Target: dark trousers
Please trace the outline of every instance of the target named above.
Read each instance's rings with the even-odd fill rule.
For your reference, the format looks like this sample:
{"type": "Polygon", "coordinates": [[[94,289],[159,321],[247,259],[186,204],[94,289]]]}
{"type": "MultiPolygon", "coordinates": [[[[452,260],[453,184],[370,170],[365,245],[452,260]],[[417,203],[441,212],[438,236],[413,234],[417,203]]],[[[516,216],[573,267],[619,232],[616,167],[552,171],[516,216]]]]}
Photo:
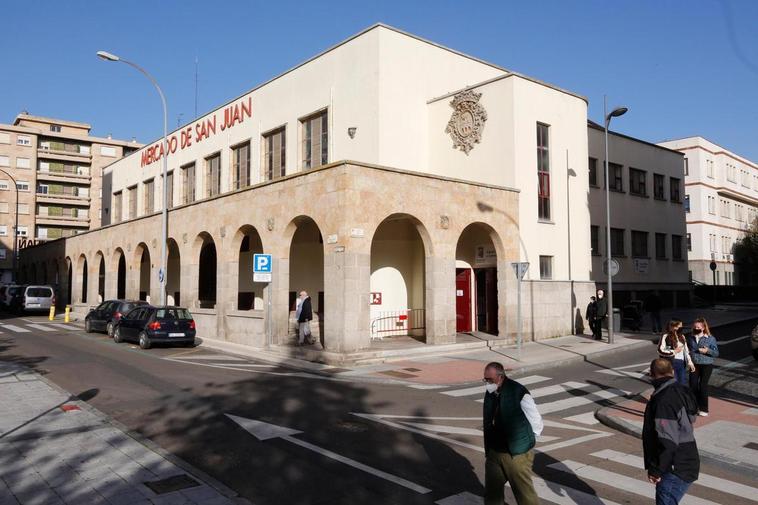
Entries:
{"type": "Polygon", "coordinates": [[[602,325],[605,317],[595,317],[591,325],[593,336],[596,340],[600,340],[602,337],[602,325]]]}
{"type": "Polygon", "coordinates": [[[660,311],[652,311],[648,314],[650,314],[651,325],[651,329],[653,333],[659,333],[663,331],[661,320],[661,316],[660,311]]]}
{"type": "Polygon", "coordinates": [[[691,483],[683,480],[671,472],[662,474],[660,482],[656,486],[656,505],[678,505],[685,494],[691,483]]]}
{"type": "Polygon", "coordinates": [[[699,410],[704,412],[708,412],[709,381],[712,373],[713,366],[708,364],[695,364],[695,372],[690,373],[690,387],[697,401],[699,410]]]}

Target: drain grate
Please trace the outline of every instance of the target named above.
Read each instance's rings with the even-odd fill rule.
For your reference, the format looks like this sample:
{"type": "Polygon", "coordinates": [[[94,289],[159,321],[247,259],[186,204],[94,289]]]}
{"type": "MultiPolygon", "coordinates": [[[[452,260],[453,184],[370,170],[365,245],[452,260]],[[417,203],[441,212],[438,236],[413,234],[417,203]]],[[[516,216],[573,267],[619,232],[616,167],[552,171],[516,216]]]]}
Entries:
{"type": "Polygon", "coordinates": [[[155,481],[144,482],[145,485],[158,495],[164,494],[198,486],[201,484],[186,474],[181,474],[155,481]]]}

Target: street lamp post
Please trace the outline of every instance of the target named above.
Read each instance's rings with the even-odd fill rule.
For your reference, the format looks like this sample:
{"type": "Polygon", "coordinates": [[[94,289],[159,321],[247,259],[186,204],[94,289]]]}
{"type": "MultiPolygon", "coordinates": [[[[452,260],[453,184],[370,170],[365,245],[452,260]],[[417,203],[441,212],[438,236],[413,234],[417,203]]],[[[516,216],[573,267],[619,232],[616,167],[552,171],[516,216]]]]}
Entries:
{"type": "Polygon", "coordinates": [[[607,259],[606,263],[607,273],[607,303],[610,313],[608,319],[608,343],[612,344],[614,340],[614,331],[613,327],[614,323],[613,296],[611,262],[612,258],[611,249],[610,203],[610,198],[609,194],[610,190],[608,153],[608,131],[610,122],[613,117],[619,117],[627,112],[629,108],[623,107],[618,107],[609,113],[607,111],[607,97],[604,96],[604,116],[605,138],[605,163],[606,221],[606,247],[607,259]]]}
{"type": "Polygon", "coordinates": [[[18,213],[19,199],[17,182],[14,177],[4,170],[0,169],[0,172],[8,176],[10,180],[14,183],[16,204],[15,205],[15,217],[13,238],[12,277],[12,282],[17,283],[17,253],[18,231],[18,213]]]}
{"type": "Polygon", "coordinates": [[[167,205],[168,201],[167,170],[168,143],[167,138],[167,107],[165,97],[160,87],[155,79],[144,69],[136,64],[104,51],[98,51],[97,56],[106,61],[122,62],[134,68],[147,77],[157,90],[161,100],[163,108],[163,140],[162,144],[163,150],[162,158],[163,166],[163,190],[162,223],[161,260],[161,265],[159,273],[160,295],[160,303],[162,307],[166,305],[167,256],[167,240],[168,212],[167,205]]]}

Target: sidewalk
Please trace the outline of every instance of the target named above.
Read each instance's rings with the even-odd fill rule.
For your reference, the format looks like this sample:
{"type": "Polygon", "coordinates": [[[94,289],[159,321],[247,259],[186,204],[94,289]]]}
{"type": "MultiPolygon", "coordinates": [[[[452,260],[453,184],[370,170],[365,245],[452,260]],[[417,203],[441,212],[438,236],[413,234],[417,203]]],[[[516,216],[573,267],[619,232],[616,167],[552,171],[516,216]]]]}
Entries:
{"type": "MultiPolygon", "coordinates": [[[[26,367],[12,363],[0,362],[0,454],[0,504],[7,505],[107,504],[114,505],[226,505],[249,503],[238,498],[230,498],[234,493],[208,477],[201,477],[186,464],[139,437],[127,433],[104,415],[76,397],[62,390],[26,367]]],[[[97,389],[78,394],[84,399],[97,395],[97,389]]]]}

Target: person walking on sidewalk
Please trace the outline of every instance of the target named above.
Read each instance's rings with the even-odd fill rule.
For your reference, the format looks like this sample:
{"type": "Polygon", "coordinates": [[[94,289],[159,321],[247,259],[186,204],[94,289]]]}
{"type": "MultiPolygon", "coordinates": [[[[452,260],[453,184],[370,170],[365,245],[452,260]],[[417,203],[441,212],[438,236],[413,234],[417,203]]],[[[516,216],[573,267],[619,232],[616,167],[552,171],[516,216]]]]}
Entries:
{"type": "Polygon", "coordinates": [[[597,311],[597,304],[596,297],[592,295],[586,309],[585,316],[592,333],[594,337],[595,334],[595,322],[597,311]]]}
{"type": "Polygon", "coordinates": [[[715,359],[720,355],[716,338],[712,336],[707,321],[701,317],[695,320],[692,326],[692,334],[689,340],[689,347],[692,361],[694,364],[694,370],[690,375],[690,386],[697,400],[699,410],[698,415],[703,416],[707,416],[709,411],[708,405],[709,389],[709,383],[715,359]]]}
{"type": "Polygon", "coordinates": [[[310,326],[310,322],[312,319],[312,303],[310,298],[305,290],[300,292],[297,302],[296,313],[296,319],[298,323],[298,345],[303,345],[306,341],[310,344],[314,343],[310,326]]]}
{"type": "Polygon", "coordinates": [[[690,390],[675,381],[671,361],[664,358],[657,358],[651,362],[650,369],[652,383],[655,388],[645,409],[642,437],[644,457],[644,464],[650,482],[656,485],[656,505],[677,505],[685,494],[691,483],[698,479],[700,462],[699,455],[694,435],[693,423],[696,418],[697,404],[690,390]]]}
{"type": "Polygon", "coordinates": [[[689,350],[686,339],[682,331],[682,322],[678,320],[671,320],[668,324],[667,331],[660,339],[658,351],[660,357],[671,360],[677,382],[685,386],[688,384],[688,373],[695,370],[689,350]]]}
{"type": "Polygon", "coordinates": [[[650,314],[651,328],[653,334],[658,334],[662,331],[661,314],[662,302],[659,295],[654,291],[647,296],[644,302],[644,309],[650,314]]]}
{"type": "Polygon", "coordinates": [[[608,307],[607,300],[604,296],[604,291],[600,288],[595,295],[597,295],[595,319],[594,320],[593,335],[595,340],[602,340],[602,328],[603,322],[608,315],[608,307]]]}
{"type": "Polygon", "coordinates": [[[543,423],[533,398],[525,386],[506,377],[504,366],[496,361],[485,366],[483,379],[486,390],[483,409],[485,457],[485,505],[504,505],[504,487],[509,481],[518,505],[535,505],[539,503],[532,479],[532,470],[536,440],[543,428],[543,423]]]}

